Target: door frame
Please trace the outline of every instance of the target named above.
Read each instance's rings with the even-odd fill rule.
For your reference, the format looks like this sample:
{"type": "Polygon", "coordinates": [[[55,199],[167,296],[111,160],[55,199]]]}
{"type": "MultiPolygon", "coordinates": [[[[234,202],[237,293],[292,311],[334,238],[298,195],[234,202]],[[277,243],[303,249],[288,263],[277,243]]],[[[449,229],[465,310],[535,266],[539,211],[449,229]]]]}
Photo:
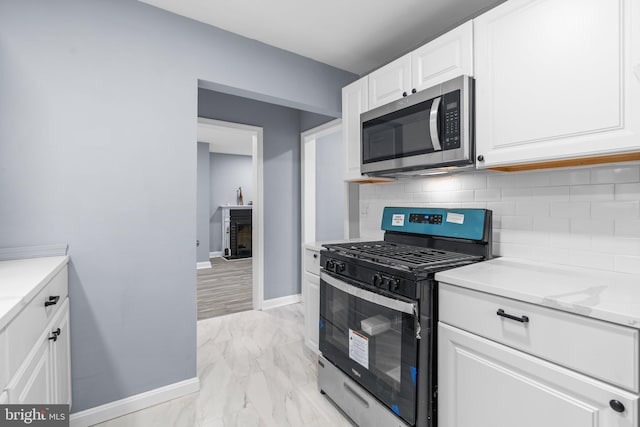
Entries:
{"type": "Polygon", "coordinates": [[[251,132],[252,136],[252,179],[255,195],[253,202],[252,215],[252,304],[254,310],[261,310],[264,302],[264,198],[263,175],[263,128],[249,125],[201,117],[198,117],[198,126],[205,125],[211,125],[243,130],[251,132]]]}

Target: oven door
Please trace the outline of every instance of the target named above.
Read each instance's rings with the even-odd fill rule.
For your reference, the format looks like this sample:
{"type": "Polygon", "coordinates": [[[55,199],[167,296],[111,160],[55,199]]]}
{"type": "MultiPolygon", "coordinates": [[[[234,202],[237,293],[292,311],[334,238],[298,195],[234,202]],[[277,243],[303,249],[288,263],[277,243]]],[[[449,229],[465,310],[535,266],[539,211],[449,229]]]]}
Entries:
{"type": "Polygon", "coordinates": [[[321,274],[320,291],[320,331],[319,346],[323,356],[329,360],[409,424],[414,425],[416,417],[416,393],[419,324],[417,318],[418,308],[417,303],[387,297],[348,283],[323,270],[321,274]]]}

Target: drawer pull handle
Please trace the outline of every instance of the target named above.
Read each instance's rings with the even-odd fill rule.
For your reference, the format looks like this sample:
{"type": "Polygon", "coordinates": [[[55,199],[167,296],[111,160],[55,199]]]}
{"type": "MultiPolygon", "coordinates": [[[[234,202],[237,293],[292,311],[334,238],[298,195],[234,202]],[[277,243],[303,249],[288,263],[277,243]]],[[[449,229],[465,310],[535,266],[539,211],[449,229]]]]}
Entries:
{"type": "Polygon", "coordinates": [[[358,400],[365,408],[369,408],[369,404],[366,399],[365,399],[356,392],[351,386],[346,383],[343,383],[344,388],[358,400]]]}
{"type": "Polygon", "coordinates": [[[48,301],[45,301],[44,306],[46,307],[57,304],[60,298],[60,296],[50,296],[48,301]]]}
{"type": "Polygon", "coordinates": [[[61,332],[61,330],[62,329],[58,328],[56,330],[51,332],[52,336],[48,337],[49,340],[53,340],[55,343],[57,340],[57,339],[61,332]]]}
{"type": "Polygon", "coordinates": [[[495,313],[499,316],[503,317],[523,323],[527,323],[530,321],[529,320],[528,316],[522,315],[524,316],[519,317],[508,314],[502,309],[498,309],[497,313],[495,313]]]}
{"type": "Polygon", "coordinates": [[[318,254],[313,254],[313,258],[317,258],[318,256],[318,254]]]}
{"type": "Polygon", "coordinates": [[[609,403],[611,408],[615,411],[619,413],[621,413],[625,411],[625,407],[624,404],[617,400],[611,400],[609,403]]]}

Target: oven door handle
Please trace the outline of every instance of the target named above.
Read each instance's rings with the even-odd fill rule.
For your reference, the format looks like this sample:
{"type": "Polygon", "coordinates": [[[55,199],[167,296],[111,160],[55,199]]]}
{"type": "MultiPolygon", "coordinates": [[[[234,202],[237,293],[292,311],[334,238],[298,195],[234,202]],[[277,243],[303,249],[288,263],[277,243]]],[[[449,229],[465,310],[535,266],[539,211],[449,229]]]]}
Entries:
{"type": "Polygon", "coordinates": [[[321,271],[320,278],[329,285],[348,294],[367,301],[393,310],[398,311],[415,316],[418,310],[416,303],[410,303],[392,298],[357,287],[337,279],[323,271],[321,271]]]}

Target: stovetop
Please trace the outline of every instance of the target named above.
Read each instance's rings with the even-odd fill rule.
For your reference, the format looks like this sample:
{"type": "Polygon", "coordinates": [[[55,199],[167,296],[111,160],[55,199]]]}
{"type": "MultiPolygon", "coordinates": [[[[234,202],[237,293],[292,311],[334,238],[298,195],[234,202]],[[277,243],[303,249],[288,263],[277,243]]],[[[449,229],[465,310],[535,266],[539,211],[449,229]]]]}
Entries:
{"type": "Polygon", "coordinates": [[[368,261],[394,268],[412,272],[428,272],[463,265],[481,260],[482,256],[466,254],[399,243],[384,241],[333,244],[324,245],[329,252],[338,253],[348,258],[368,261]]]}

